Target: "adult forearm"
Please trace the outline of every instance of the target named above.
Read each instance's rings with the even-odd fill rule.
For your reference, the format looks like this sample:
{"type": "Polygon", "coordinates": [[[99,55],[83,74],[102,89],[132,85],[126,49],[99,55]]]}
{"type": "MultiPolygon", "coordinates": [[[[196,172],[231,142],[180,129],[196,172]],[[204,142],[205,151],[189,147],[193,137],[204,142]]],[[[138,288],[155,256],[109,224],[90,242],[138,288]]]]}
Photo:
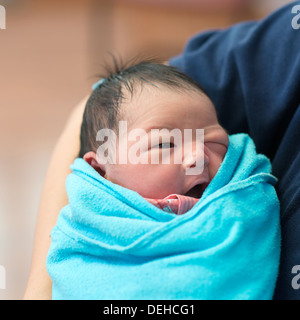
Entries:
{"type": "Polygon", "coordinates": [[[55,147],[48,169],[41,198],[34,243],[34,248],[31,267],[30,274],[25,294],[23,299],[51,299],[51,293],[52,283],[46,269],[46,261],[47,253],[49,249],[51,241],[50,234],[52,229],[56,223],[57,218],[61,208],[67,204],[68,200],[65,188],[65,180],[70,171],[69,166],[78,155],[80,144],[79,136],[82,117],[87,98],[84,98],[74,110],[70,117],[68,122],[55,147]]]}

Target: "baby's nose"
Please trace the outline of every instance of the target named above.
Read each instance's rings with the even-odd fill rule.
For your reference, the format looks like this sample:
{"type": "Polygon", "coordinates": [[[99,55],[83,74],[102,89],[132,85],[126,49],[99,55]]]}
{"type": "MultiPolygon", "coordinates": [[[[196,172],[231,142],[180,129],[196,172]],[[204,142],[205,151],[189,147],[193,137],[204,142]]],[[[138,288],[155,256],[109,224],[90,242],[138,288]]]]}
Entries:
{"type": "Polygon", "coordinates": [[[202,152],[198,152],[196,153],[195,151],[185,157],[183,163],[184,169],[186,170],[186,174],[191,175],[198,175],[202,174],[203,171],[206,165],[207,167],[209,163],[209,159],[208,157],[202,149],[202,152]]]}
{"type": "Polygon", "coordinates": [[[203,153],[197,155],[196,153],[192,153],[192,154],[185,157],[183,162],[186,167],[195,167],[197,164],[202,163],[203,167],[204,166],[208,165],[209,161],[209,159],[207,155],[203,152],[203,153]]]}

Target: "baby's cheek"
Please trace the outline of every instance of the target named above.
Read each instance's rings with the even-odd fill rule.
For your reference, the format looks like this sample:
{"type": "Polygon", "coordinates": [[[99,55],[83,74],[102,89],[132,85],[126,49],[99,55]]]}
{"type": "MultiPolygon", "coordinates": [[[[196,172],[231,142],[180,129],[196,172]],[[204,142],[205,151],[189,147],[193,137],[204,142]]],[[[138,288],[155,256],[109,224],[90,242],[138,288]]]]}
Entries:
{"type": "Polygon", "coordinates": [[[138,192],[142,196],[148,198],[163,198],[167,196],[172,193],[176,193],[176,175],[172,169],[170,165],[163,165],[131,164],[125,165],[116,165],[112,170],[111,168],[110,173],[107,178],[112,182],[134,191],[138,192]]]}
{"type": "Polygon", "coordinates": [[[221,162],[219,158],[215,158],[210,162],[209,171],[210,179],[213,179],[214,177],[217,173],[221,165],[222,161],[221,162]]]}
{"type": "Polygon", "coordinates": [[[227,152],[227,147],[222,144],[216,143],[205,143],[206,148],[206,152],[208,156],[209,160],[209,169],[210,179],[211,179],[215,176],[221,165],[227,152]]]}
{"type": "Polygon", "coordinates": [[[172,169],[172,165],[150,165],[145,167],[147,167],[143,173],[140,179],[138,184],[139,184],[137,192],[138,192],[143,196],[149,198],[156,198],[160,199],[165,197],[173,193],[178,193],[177,186],[176,173],[172,169]]]}

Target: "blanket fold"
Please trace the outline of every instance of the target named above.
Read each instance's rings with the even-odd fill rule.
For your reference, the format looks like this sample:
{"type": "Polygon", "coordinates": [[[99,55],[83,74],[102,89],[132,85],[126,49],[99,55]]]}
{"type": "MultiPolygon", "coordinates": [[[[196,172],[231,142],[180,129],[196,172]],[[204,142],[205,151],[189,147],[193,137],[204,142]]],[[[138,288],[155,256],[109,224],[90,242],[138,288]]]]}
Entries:
{"type": "Polygon", "coordinates": [[[70,203],[62,209],[51,235],[51,244],[47,259],[47,270],[53,281],[53,299],[245,299],[271,299],[274,291],[278,271],[280,248],[279,205],[274,187],[276,179],[271,173],[270,163],[265,156],[257,154],[253,142],[250,137],[244,134],[230,135],[228,152],[218,172],[206,189],[202,197],[187,213],[180,215],[165,212],[152,204],[135,192],[107,181],[82,159],[76,159],[71,167],[72,171],[65,182],[70,203]]]}

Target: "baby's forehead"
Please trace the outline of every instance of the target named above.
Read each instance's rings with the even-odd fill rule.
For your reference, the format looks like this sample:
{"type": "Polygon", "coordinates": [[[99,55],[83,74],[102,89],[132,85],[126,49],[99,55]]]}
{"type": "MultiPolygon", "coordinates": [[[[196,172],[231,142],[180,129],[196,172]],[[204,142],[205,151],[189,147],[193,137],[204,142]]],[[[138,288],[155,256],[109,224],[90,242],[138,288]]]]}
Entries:
{"type": "Polygon", "coordinates": [[[196,92],[196,90],[183,90],[181,91],[160,86],[155,87],[148,85],[136,89],[133,93],[124,91],[122,103],[120,107],[120,120],[126,120],[129,125],[134,125],[142,120],[143,124],[156,125],[160,127],[176,127],[183,123],[191,124],[192,125],[197,121],[204,120],[205,122],[210,121],[214,121],[216,117],[215,109],[210,99],[201,92],[196,92]]]}
{"type": "Polygon", "coordinates": [[[189,88],[185,87],[179,88],[173,88],[160,83],[142,84],[137,84],[131,88],[133,90],[129,90],[123,87],[122,89],[122,100],[119,107],[120,111],[123,115],[129,115],[133,116],[137,112],[143,111],[143,108],[146,106],[148,111],[158,111],[154,109],[159,104],[161,111],[164,111],[164,109],[170,107],[170,104],[174,103],[174,99],[179,100],[183,103],[185,98],[187,104],[193,101],[193,103],[201,103],[206,102],[210,110],[215,110],[214,106],[208,96],[201,91],[194,88],[193,87],[189,88]],[[188,98],[188,102],[186,98],[188,98]]]}

